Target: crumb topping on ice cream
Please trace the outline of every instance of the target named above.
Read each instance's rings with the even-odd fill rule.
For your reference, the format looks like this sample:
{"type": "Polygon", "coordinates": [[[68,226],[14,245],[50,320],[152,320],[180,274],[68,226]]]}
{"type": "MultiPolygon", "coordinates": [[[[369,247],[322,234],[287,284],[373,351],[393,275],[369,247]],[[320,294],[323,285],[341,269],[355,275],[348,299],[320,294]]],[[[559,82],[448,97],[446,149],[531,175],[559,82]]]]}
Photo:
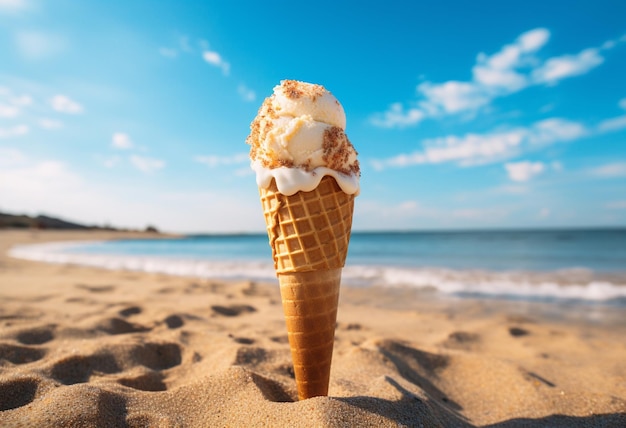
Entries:
{"type": "Polygon", "coordinates": [[[274,93],[264,101],[250,127],[251,132],[246,141],[251,147],[250,154],[253,168],[256,172],[259,186],[268,187],[273,177],[280,192],[289,195],[300,191],[309,191],[315,188],[321,179],[327,175],[333,176],[344,192],[351,194],[359,193],[359,185],[360,169],[356,151],[345,133],[346,117],[343,108],[336,98],[321,85],[306,83],[293,80],[285,80],[274,88],[274,93]]]}

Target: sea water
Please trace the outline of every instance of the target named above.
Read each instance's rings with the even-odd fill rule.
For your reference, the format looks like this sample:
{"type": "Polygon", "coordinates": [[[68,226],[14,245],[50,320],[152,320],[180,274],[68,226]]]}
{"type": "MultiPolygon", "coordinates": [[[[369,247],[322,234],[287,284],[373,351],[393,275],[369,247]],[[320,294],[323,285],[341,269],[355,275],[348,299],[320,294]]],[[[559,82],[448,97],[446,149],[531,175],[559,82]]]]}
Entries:
{"type": "MultiPolygon", "coordinates": [[[[492,296],[528,299],[590,301],[626,306],[626,229],[562,230],[527,231],[365,232],[354,232],[351,238],[348,257],[343,273],[343,283],[353,286],[411,287],[459,296],[492,296]]],[[[116,269],[134,270],[195,277],[276,281],[267,234],[232,234],[227,235],[194,235],[177,238],[126,240],[99,242],[57,243],[22,246],[12,249],[11,256],[58,263],[72,263],[116,269]]]]}

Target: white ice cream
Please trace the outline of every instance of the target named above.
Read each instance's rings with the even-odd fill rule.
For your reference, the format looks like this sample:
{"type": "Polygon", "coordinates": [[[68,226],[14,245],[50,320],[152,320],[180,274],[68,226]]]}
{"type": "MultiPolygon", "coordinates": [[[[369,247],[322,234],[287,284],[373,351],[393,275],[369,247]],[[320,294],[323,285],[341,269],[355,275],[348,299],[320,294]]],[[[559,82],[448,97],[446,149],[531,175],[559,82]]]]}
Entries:
{"type": "Polygon", "coordinates": [[[325,175],[333,176],[343,191],[349,194],[359,193],[360,170],[356,152],[345,134],[346,118],[343,108],[336,98],[322,86],[290,80],[286,80],[274,88],[274,94],[265,100],[251,126],[251,132],[247,140],[251,147],[250,155],[253,168],[257,174],[257,185],[268,188],[274,178],[279,191],[286,195],[313,190],[325,175]]]}

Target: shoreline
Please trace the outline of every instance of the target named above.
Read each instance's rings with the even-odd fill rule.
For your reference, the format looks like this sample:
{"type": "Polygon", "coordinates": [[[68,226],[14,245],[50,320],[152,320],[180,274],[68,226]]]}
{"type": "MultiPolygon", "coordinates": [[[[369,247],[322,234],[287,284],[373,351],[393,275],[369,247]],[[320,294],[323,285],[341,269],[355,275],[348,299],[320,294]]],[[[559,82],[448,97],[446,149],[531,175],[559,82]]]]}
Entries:
{"type": "Polygon", "coordinates": [[[622,313],[605,308],[611,315],[603,319],[588,318],[589,312],[562,316],[548,304],[468,298],[443,298],[433,293],[404,289],[342,287],[329,396],[294,403],[295,387],[290,370],[291,362],[277,286],[247,280],[231,281],[177,277],[154,273],[109,270],[73,265],[56,265],[10,258],[6,254],[12,245],[73,239],[110,239],[130,236],[112,232],[0,231],[0,426],[104,425],[129,426],[339,426],[351,425],[368,426],[577,426],[626,424],[626,327],[622,313]]]}
{"type": "MultiPolygon", "coordinates": [[[[384,259],[377,263],[357,264],[358,259],[349,259],[342,276],[343,287],[360,288],[383,288],[387,293],[396,288],[415,288],[419,296],[430,296],[434,293],[446,298],[513,301],[524,304],[532,302],[562,306],[577,306],[592,305],[626,307],[626,271],[595,272],[589,268],[573,267],[554,270],[515,270],[459,269],[431,266],[412,266],[408,264],[393,264],[384,259]]],[[[219,258],[205,257],[203,251],[207,254],[215,254],[222,245],[230,246],[230,241],[203,241],[191,246],[185,245],[185,239],[180,243],[180,236],[149,234],[130,234],[118,233],[113,237],[124,240],[130,237],[133,243],[129,245],[118,244],[108,245],[107,240],[69,241],[57,241],[13,246],[9,254],[15,258],[47,263],[80,265],[106,269],[163,274],[193,278],[216,279],[231,281],[251,280],[257,282],[276,283],[276,277],[269,255],[262,251],[268,248],[266,236],[256,235],[253,241],[238,241],[238,246],[250,246],[253,250],[244,257],[233,251],[219,258]],[[135,242],[137,237],[148,240],[153,239],[159,242],[146,246],[135,242]],[[74,246],[86,245],[90,249],[74,252],[74,246]]]]}

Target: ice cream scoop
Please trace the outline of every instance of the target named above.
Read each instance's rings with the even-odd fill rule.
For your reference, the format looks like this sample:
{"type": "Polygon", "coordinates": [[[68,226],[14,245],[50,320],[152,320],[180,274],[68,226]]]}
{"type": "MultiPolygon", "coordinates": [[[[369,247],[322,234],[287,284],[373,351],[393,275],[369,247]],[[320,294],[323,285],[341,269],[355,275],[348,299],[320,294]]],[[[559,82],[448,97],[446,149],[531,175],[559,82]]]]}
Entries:
{"type": "Polygon", "coordinates": [[[360,170],[356,152],[345,133],[345,114],[343,108],[333,95],[322,86],[286,79],[274,88],[274,93],[264,101],[251,125],[251,132],[246,141],[250,146],[251,164],[257,175],[257,181],[275,267],[280,286],[299,399],[304,399],[328,393],[341,274],[346,259],[351,230],[355,195],[359,193],[360,170]]]}
{"type": "Polygon", "coordinates": [[[251,147],[250,155],[252,162],[252,168],[257,172],[257,183],[260,187],[267,188],[272,179],[276,180],[277,187],[282,194],[291,195],[298,191],[309,191],[315,188],[323,177],[329,175],[335,179],[344,192],[351,194],[358,194],[360,171],[357,153],[345,133],[346,120],[343,108],[336,98],[322,86],[290,80],[286,80],[274,88],[274,93],[264,101],[251,125],[251,132],[247,140],[251,147]]]}

